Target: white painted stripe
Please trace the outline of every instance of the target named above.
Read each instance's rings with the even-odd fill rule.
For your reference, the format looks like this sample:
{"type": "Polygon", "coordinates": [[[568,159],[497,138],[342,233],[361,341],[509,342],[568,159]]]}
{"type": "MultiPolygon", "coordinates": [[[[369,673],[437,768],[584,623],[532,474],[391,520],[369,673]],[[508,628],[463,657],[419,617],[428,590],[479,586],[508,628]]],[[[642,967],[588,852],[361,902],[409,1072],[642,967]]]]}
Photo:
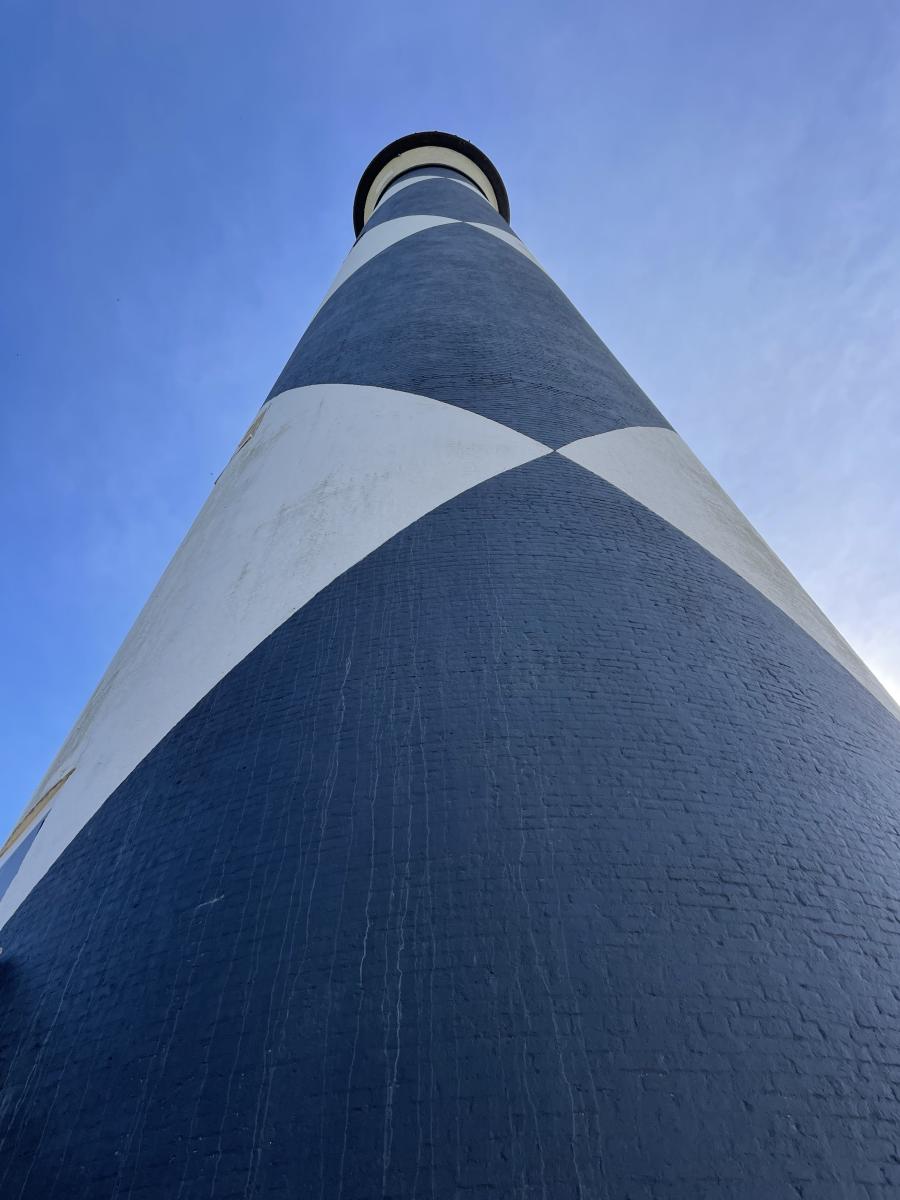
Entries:
{"type": "Polygon", "coordinates": [[[490,234],[516,249],[542,270],[541,265],[538,261],[518,238],[510,232],[501,228],[479,222],[466,222],[474,227],[490,234]]]}
{"type": "Polygon", "coordinates": [[[413,215],[394,219],[378,225],[361,236],[351,249],[316,311],[320,310],[327,301],[350,276],[372,258],[397,242],[422,230],[445,224],[458,224],[455,219],[446,217],[413,215]]]}
{"type": "Polygon", "coordinates": [[[633,427],[584,438],[560,449],[559,453],[597,474],[651,510],[713,554],[770,600],[822,646],[896,716],[900,717],[899,707],[710,474],[677,434],[664,428],[633,427]]]}
{"type": "Polygon", "coordinates": [[[549,448],[509,428],[461,408],[425,397],[376,387],[333,384],[292,389],[270,400],[256,433],[232,458],[44,779],[50,781],[77,767],[60,793],[0,905],[1,926],[71,840],[138,763],[224,675],[315,594],[395,534],[447,500],[493,476],[551,452],[549,448]]]}
{"type": "MultiPolygon", "coordinates": [[[[0,857],[0,870],[4,866],[11,856],[15,854],[23,841],[32,833],[35,822],[31,822],[25,823],[22,830],[4,853],[0,857]]],[[[42,812],[41,816],[35,820],[41,820],[45,814],[42,812]]]]}
{"type": "Polygon", "coordinates": [[[376,226],[361,236],[352,248],[313,315],[317,314],[337,290],[359,269],[377,255],[405,238],[432,227],[452,224],[472,226],[496,237],[521,253],[542,270],[540,264],[517,237],[506,230],[478,222],[466,222],[450,218],[425,215],[416,215],[392,219],[376,226]]]}
{"type": "Polygon", "coordinates": [[[386,164],[378,173],[369,188],[364,205],[363,222],[367,222],[371,216],[377,201],[392,182],[399,177],[418,167],[429,168],[444,166],[455,170],[475,183],[495,210],[500,211],[494,190],[485,173],[467,157],[460,152],[442,147],[424,146],[402,152],[386,164]]]}
{"type": "Polygon", "coordinates": [[[373,213],[390,197],[407,187],[417,183],[438,179],[458,184],[471,190],[483,200],[486,199],[477,187],[469,181],[448,176],[440,176],[428,175],[401,179],[387,189],[374,207],[373,213]]]}

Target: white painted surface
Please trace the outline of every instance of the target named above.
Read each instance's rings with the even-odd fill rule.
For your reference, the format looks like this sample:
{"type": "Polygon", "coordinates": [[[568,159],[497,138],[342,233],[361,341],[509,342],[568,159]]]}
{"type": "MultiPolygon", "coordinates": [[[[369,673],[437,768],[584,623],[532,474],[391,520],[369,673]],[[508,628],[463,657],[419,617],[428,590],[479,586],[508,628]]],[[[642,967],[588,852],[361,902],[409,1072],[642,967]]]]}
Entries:
{"type": "Polygon", "coordinates": [[[539,263],[516,236],[505,230],[478,222],[464,222],[451,218],[426,215],[416,215],[397,218],[383,222],[361,236],[350,251],[316,311],[317,314],[339,288],[359,269],[377,255],[404,239],[426,229],[441,225],[456,224],[471,225],[497,238],[521,253],[542,270],[539,263]]]}
{"type": "Polygon", "coordinates": [[[774,603],[831,654],[898,718],[900,710],[895,702],[679,436],[672,431],[659,428],[635,427],[587,437],[562,448],[558,452],[602,477],[703,546],[774,603]]]}
{"type": "Polygon", "coordinates": [[[542,270],[541,265],[538,261],[518,238],[510,232],[501,228],[479,222],[466,222],[469,224],[503,241],[521,253],[542,270]]]}
{"type": "Polygon", "coordinates": [[[423,175],[399,180],[385,191],[373,208],[373,214],[388,199],[400,191],[414,184],[437,179],[447,182],[451,182],[469,189],[481,198],[486,199],[475,185],[466,180],[449,176],[423,175]]]}
{"type": "Polygon", "coordinates": [[[5,850],[0,856],[0,869],[4,865],[11,855],[13,855],[30,833],[37,822],[45,818],[51,808],[48,806],[35,815],[33,819],[25,819],[27,815],[27,808],[19,819],[21,827],[18,833],[5,850]]]}
{"type": "Polygon", "coordinates": [[[397,242],[413,234],[438,225],[460,223],[452,218],[424,215],[416,215],[396,218],[378,225],[361,236],[351,249],[322,300],[316,312],[320,310],[328,300],[350,276],[372,258],[397,242]]]}
{"type": "Polygon", "coordinates": [[[365,201],[363,223],[367,222],[371,216],[375,206],[386,188],[401,175],[418,167],[446,166],[453,169],[472,180],[495,209],[499,212],[499,207],[494,190],[486,174],[467,157],[460,152],[442,147],[426,146],[402,152],[386,164],[378,173],[372,183],[365,201]]]}
{"type": "Polygon", "coordinates": [[[551,452],[543,444],[467,410],[420,396],[374,387],[334,384],[291,389],[271,400],[252,439],[232,458],[37,791],[72,767],[78,767],[60,794],[0,904],[1,926],[107,797],[162,738],[223,676],[310,598],[397,532],[445,501],[492,476],[551,452]]]}
{"type": "MultiPolygon", "coordinates": [[[[292,389],[272,399],[254,436],[234,455],[41,784],[36,796],[73,768],[0,904],[1,927],[67,845],[113,791],[161,739],[234,665],[319,591],[399,531],[450,498],[502,472],[551,452],[546,446],[474,413],[425,397],[372,387],[335,384],[292,389]]],[[[679,437],[665,428],[631,428],[584,438],[558,452],[604,478],[703,546],[766,596],[818,642],[898,717],[897,705],[679,437]]]]}
{"type": "Polygon", "coordinates": [[[0,857],[0,867],[1,869],[8,860],[19,848],[21,844],[28,836],[32,831],[34,824],[45,816],[43,810],[39,817],[36,818],[34,822],[29,822],[25,823],[20,833],[0,857]]]}

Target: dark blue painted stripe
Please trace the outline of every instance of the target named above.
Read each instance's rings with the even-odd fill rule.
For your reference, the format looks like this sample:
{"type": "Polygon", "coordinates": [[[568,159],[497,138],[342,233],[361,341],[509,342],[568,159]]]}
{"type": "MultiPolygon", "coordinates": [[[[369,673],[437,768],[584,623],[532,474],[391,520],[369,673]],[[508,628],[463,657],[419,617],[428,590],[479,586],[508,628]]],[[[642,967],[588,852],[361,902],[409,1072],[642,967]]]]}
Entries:
{"type": "Polygon", "coordinates": [[[424,181],[403,189],[386,199],[375,211],[365,227],[367,231],[384,222],[402,216],[424,214],[478,222],[509,230],[509,226],[486,199],[472,190],[448,179],[433,179],[424,181]]]}
{"type": "Polygon", "coordinates": [[[386,192],[397,181],[420,177],[444,177],[456,180],[461,180],[472,186],[477,186],[474,182],[462,173],[451,168],[440,166],[427,166],[410,170],[397,177],[385,190],[386,192]]]}
{"type": "Polygon", "coordinates": [[[378,1196],[788,1197],[798,1179],[809,1196],[861,1195],[857,1182],[893,1172],[900,1055],[900,869],[898,724],[810,638],[717,560],[603,481],[555,454],[505,474],[449,502],[380,548],[313,599],[223,680],[146,759],[77,837],[6,927],[0,971],[0,1066],[7,1083],[0,1121],[0,1194],[27,1200],[237,1196],[366,1198],[378,1196]]]}
{"type": "Polygon", "coordinates": [[[634,425],[667,426],[666,421],[552,280],[528,258],[490,234],[461,224],[432,228],[400,241],[356,271],[320,310],[285,367],[270,395],[314,382],[368,384],[424,394],[487,416],[556,448],[588,435],[634,425]]]}

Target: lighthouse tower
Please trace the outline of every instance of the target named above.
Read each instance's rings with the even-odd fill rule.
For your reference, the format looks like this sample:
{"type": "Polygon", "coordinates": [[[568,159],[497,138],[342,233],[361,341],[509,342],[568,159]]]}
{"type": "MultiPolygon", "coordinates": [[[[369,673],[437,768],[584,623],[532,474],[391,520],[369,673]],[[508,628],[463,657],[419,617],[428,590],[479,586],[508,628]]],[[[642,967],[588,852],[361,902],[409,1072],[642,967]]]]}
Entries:
{"type": "Polygon", "coordinates": [[[705,1200],[877,1200],[900,1191],[900,723],[892,700],[511,230],[502,178],[484,154],[456,136],[425,132],[388,145],[365,170],[353,207],[357,239],[310,324],[0,856],[0,1195],[15,1200],[375,1200],[705,1200]]]}

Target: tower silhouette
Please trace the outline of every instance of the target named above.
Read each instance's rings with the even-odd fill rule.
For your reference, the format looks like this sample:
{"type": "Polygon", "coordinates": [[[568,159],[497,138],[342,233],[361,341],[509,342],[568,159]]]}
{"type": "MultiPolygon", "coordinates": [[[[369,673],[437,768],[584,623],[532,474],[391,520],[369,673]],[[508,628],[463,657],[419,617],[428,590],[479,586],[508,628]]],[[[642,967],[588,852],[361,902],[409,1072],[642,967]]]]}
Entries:
{"type": "Polygon", "coordinates": [[[425,132],[388,145],[364,172],[353,209],[357,240],[315,316],[0,856],[0,1068],[0,1196],[15,1198],[565,1198],[616,1200],[783,1200],[896,1196],[900,1183],[895,1134],[900,1105],[900,730],[892,700],[510,229],[506,188],[486,155],[456,136],[425,132]]]}

